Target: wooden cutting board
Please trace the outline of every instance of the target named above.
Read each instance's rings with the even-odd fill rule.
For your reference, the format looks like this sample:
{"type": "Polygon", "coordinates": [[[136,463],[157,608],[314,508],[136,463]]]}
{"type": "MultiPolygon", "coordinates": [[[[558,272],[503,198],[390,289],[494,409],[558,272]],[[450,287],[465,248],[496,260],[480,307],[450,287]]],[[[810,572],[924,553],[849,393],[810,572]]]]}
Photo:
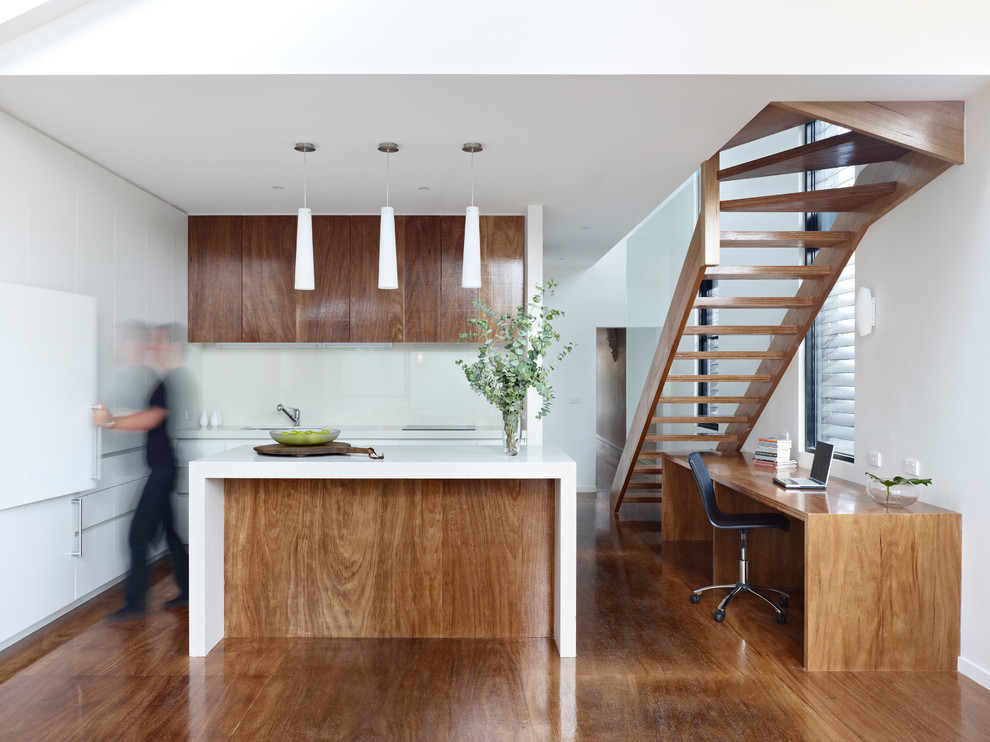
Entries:
{"type": "Polygon", "coordinates": [[[334,441],[326,444],[310,446],[294,446],[277,443],[260,445],[253,447],[256,452],[263,455],[303,457],[314,456],[352,454],[352,453],[365,454],[374,459],[383,459],[385,455],[377,453],[373,448],[365,448],[355,447],[348,443],[339,441],[334,441]]]}

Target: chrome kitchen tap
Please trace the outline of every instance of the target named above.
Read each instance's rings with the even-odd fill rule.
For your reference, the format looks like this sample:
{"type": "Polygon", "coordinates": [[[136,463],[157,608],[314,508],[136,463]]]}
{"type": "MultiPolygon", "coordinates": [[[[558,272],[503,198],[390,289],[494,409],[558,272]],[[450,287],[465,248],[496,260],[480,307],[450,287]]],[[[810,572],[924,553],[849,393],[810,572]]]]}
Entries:
{"type": "Polygon", "coordinates": [[[299,408],[287,407],[280,403],[277,405],[277,411],[280,411],[287,415],[292,421],[294,426],[298,426],[301,412],[299,408]]]}

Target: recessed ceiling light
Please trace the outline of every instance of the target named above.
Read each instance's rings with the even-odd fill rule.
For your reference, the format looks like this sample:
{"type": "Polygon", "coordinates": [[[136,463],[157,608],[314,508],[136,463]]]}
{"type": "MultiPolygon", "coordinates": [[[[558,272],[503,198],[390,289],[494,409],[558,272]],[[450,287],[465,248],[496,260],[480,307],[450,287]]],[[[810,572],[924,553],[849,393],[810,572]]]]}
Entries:
{"type": "Polygon", "coordinates": [[[273,185],[272,188],[274,190],[284,190],[284,186],[278,185],[273,185]]]}

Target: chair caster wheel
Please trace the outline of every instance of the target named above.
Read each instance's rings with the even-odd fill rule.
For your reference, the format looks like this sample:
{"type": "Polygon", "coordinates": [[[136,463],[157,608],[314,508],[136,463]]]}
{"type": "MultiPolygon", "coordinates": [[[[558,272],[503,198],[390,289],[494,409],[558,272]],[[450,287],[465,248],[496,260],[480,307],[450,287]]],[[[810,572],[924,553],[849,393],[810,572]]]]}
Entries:
{"type": "Polygon", "coordinates": [[[782,613],[777,613],[776,615],[776,619],[777,623],[782,624],[786,623],[786,614],[782,613]]]}
{"type": "Polygon", "coordinates": [[[689,599],[692,604],[696,604],[700,602],[701,596],[698,594],[692,593],[689,599]]]}
{"type": "Polygon", "coordinates": [[[782,608],[787,608],[789,604],[789,600],[788,596],[782,596],[778,602],[778,605],[782,608]]]}
{"type": "Polygon", "coordinates": [[[717,610],[711,615],[715,621],[720,623],[724,621],[725,615],[725,610],[717,610]]]}

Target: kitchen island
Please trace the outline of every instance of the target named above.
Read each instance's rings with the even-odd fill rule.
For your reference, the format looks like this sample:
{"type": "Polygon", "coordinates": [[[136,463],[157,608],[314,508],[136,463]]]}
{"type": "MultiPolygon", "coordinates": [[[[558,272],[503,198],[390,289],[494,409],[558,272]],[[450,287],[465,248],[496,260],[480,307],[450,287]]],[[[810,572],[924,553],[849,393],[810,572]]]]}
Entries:
{"type": "Polygon", "coordinates": [[[517,457],[508,457],[496,446],[389,446],[382,461],[362,455],[295,457],[262,456],[247,445],[192,461],[189,468],[190,655],[205,656],[224,636],[367,637],[554,637],[561,657],[576,655],[576,463],[553,447],[523,447],[517,457]]]}

